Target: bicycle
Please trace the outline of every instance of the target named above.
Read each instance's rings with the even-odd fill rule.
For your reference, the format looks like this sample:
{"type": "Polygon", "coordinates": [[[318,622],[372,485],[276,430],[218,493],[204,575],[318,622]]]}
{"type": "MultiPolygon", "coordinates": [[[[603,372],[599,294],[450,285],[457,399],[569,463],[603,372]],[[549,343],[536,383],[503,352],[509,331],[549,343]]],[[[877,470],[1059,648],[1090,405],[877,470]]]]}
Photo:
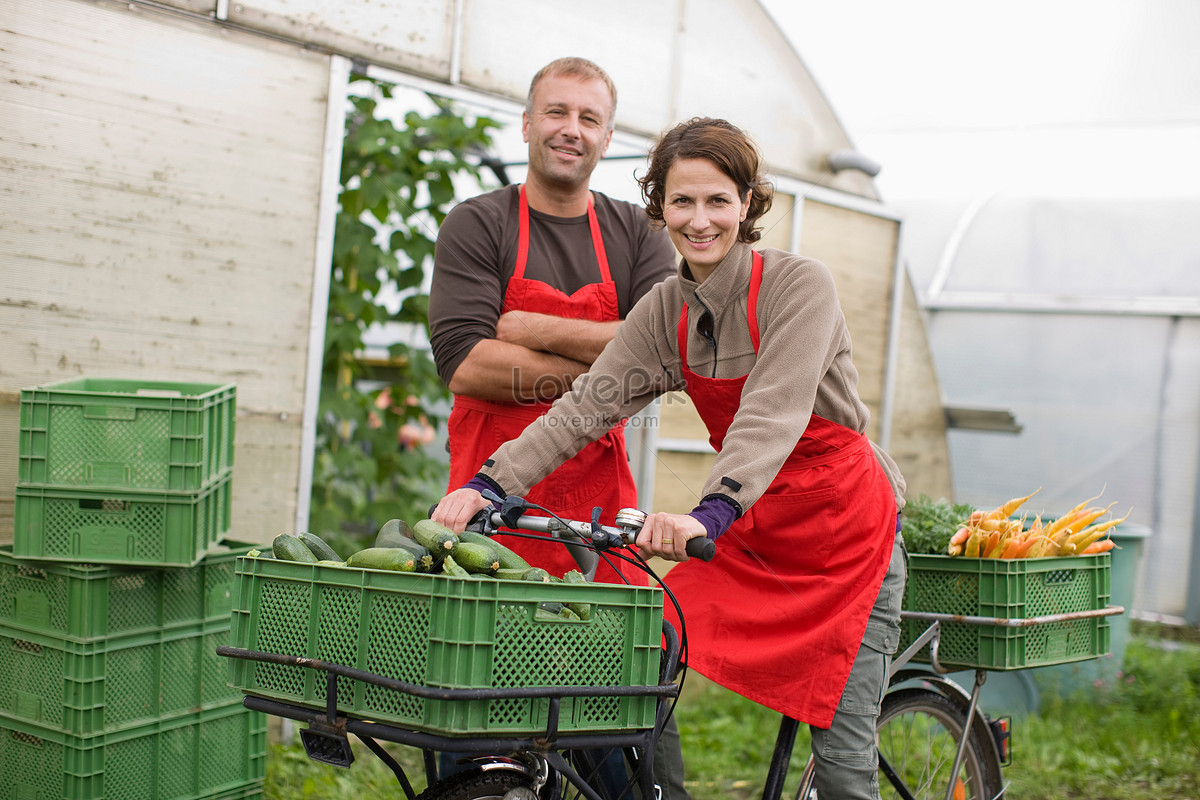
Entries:
{"type": "MultiPolygon", "coordinates": [[[[620,749],[643,799],[656,797],[653,758],[655,744],[679,694],[687,666],[681,658],[687,642],[664,619],[658,683],[638,686],[558,686],[452,689],[424,686],[331,662],[290,654],[261,652],[223,645],[217,652],[230,658],[300,667],[325,673],[325,710],[247,693],[243,703],[249,708],[308,724],[299,734],[309,759],[347,768],[353,760],[348,734],[354,735],[392,770],[408,800],[560,800],[567,797],[613,800],[623,796],[629,785],[614,794],[596,781],[597,764],[590,751],[620,749]],[[404,728],[339,711],[339,679],[351,680],[418,698],[452,701],[495,701],[538,698],[549,703],[545,730],[521,736],[449,736],[404,728]],[[604,733],[559,733],[559,716],[563,703],[585,698],[654,697],[656,704],[652,725],[604,733]],[[401,743],[421,750],[427,787],[418,797],[405,771],[379,741],[401,743]],[[439,777],[435,755],[439,752],[480,752],[467,761],[468,770],[439,777]]],[[[1124,613],[1117,605],[1093,611],[1028,619],[1002,620],[903,611],[902,616],[931,623],[893,662],[877,728],[881,792],[907,800],[993,800],[1004,796],[1003,768],[1009,764],[1009,720],[988,718],[977,702],[988,671],[979,669],[970,692],[953,681],[937,659],[942,623],[949,622],[1017,627],[1070,618],[1124,613]],[[928,645],[930,669],[911,667],[913,657],[928,645]]],[[[617,527],[600,525],[598,508],[589,522],[528,515],[529,506],[521,498],[495,499],[501,509],[480,516],[472,528],[491,536],[503,529],[547,534],[568,544],[582,569],[593,576],[599,557],[631,546],[646,516],[636,509],[622,509],[616,516],[617,527]]],[[[800,722],[782,717],[762,795],[763,800],[780,800],[800,722]]],[[[811,757],[795,794],[796,800],[816,800],[811,757]]],[[[714,554],[711,540],[689,541],[689,554],[708,560],[714,554]]]]}

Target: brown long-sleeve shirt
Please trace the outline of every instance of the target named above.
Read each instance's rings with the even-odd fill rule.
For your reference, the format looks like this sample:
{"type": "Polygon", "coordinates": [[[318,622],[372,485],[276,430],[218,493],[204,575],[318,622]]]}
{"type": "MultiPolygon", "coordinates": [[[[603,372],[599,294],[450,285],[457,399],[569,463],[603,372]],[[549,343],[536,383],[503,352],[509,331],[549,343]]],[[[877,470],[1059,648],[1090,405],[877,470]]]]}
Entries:
{"type": "MultiPolygon", "coordinates": [[[[717,378],[747,377],[740,406],[701,495],[725,494],[746,511],[766,491],[814,414],[861,433],[866,431],[870,413],[857,394],[857,372],[851,360],[851,342],[830,271],[822,262],[777,250],[763,249],[764,267],[757,312],[761,341],[757,355],[749,335],[747,313],[752,254],[748,245],[736,244],[702,285],[693,280],[685,263],[675,275],[653,288],[631,311],[615,337],[592,366],[553,407],[518,438],[501,447],[483,473],[509,493],[522,494],[545,475],[620,420],[629,417],[664,392],[684,389],[676,329],[684,301],[688,306],[688,366],[694,373],[717,378]],[[698,322],[708,313],[713,320],[711,340],[698,331],[698,322]]],[[[893,487],[899,509],[903,504],[904,482],[896,463],[876,446],[877,457],[893,487]]]]}
{"type": "MultiPolygon", "coordinates": [[[[429,308],[430,341],[440,377],[447,384],[468,353],[481,339],[494,338],[507,285],[514,272],[518,240],[518,186],[510,186],[466,200],[451,210],[439,229],[429,308]]],[[[674,273],[676,255],[665,232],[652,231],[642,208],[593,191],[594,203],[622,319],[652,286],[674,273]]],[[[542,281],[568,294],[600,280],[587,217],[560,218],[530,209],[530,240],[525,277],[542,281]]]]}

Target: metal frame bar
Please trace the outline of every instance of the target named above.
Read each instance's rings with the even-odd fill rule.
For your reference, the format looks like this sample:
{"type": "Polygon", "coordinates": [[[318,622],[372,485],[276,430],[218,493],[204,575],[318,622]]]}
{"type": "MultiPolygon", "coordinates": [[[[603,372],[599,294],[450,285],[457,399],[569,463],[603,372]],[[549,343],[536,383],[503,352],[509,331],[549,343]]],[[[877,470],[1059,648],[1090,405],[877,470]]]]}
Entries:
{"type": "Polygon", "coordinates": [[[335,55],[330,57],[330,69],[327,96],[326,122],[317,217],[317,234],[313,257],[313,286],[310,316],[301,441],[299,457],[297,499],[295,519],[297,530],[307,530],[312,486],[312,478],[324,348],[331,276],[331,268],[340,181],[340,171],[345,133],[345,116],[351,66],[349,59],[335,55]]]}

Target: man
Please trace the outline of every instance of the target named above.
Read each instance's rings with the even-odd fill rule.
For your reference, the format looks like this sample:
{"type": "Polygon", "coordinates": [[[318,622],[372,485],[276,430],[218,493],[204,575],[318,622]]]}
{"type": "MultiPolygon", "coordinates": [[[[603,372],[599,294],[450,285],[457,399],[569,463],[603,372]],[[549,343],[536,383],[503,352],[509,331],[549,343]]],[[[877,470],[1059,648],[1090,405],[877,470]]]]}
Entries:
{"type": "MultiPolygon", "coordinates": [[[[533,77],[522,119],[522,131],[530,156],[525,185],[506,187],[463,202],[450,211],[439,232],[429,310],[430,338],[439,373],[456,397],[449,421],[450,489],[459,488],[471,479],[494,450],[544,413],[555,398],[567,391],[610,341],[622,317],[651,286],[675,271],[675,253],[666,235],[651,231],[643,209],[589,190],[590,176],[611,142],[617,94],[610,77],[596,64],[581,58],[563,58],[548,64],[533,77]]],[[[621,429],[617,427],[546,478],[527,498],[567,518],[590,519],[593,506],[602,506],[608,524],[621,507],[638,505],[621,429]]],[[[576,566],[563,545],[509,537],[506,543],[532,563],[560,575],[576,566]]],[[[596,580],[620,581],[616,571],[602,562],[596,580]]],[[[644,586],[645,578],[631,569],[625,575],[644,586]]]]}

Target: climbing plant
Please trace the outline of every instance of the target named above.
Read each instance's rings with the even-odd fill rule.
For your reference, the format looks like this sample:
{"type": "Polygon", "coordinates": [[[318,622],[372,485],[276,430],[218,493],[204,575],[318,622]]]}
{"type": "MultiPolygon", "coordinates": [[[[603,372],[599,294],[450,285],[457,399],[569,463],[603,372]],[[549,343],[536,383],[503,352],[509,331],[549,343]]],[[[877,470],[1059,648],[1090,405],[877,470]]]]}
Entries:
{"type": "Polygon", "coordinates": [[[449,396],[426,349],[414,338],[389,345],[386,359],[365,359],[364,337],[372,326],[400,322],[402,330],[425,331],[429,298],[422,290],[427,269],[431,269],[437,229],[455,199],[455,178],[483,188],[485,181],[479,165],[498,123],[486,117],[460,117],[449,101],[431,95],[432,113],[407,112],[399,124],[381,113],[380,105],[394,97],[394,86],[356,75],[347,116],[332,264],[310,513],[310,529],[335,538],[362,538],[390,518],[421,519],[446,488],[446,457],[431,443],[449,396]]]}

